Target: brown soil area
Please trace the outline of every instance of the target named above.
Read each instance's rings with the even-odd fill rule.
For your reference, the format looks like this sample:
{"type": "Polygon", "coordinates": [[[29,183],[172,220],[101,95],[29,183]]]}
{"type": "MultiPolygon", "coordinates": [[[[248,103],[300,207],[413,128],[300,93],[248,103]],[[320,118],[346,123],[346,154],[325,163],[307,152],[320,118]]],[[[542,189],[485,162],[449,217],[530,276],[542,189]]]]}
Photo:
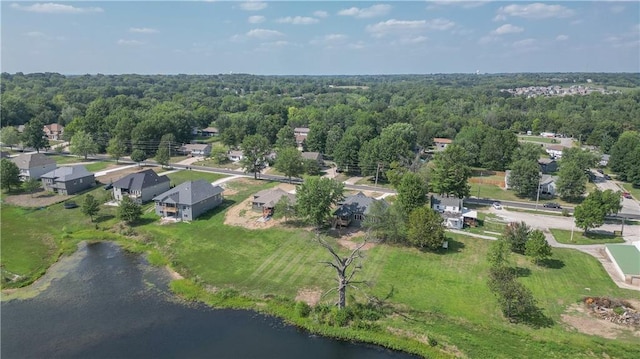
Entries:
{"type": "Polygon", "coordinates": [[[10,204],[26,207],[43,207],[51,205],[57,203],[62,202],[74,196],[63,195],[59,195],[41,190],[32,194],[28,194],[8,195],[3,196],[3,202],[10,204]]]}
{"type": "Polygon", "coordinates": [[[311,306],[315,306],[320,300],[322,295],[322,291],[317,288],[304,288],[299,290],[297,295],[295,298],[296,301],[301,301],[306,303],[311,306]]]}
{"type": "MultiPolygon", "coordinates": [[[[640,337],[640,330],[634,330],[627,326],[614,323],[594,317],[590,316],[587,309],[581,304],[574,304],[568,307],[568,313],[561,315],[562,321],[577,331],[585,334],[594,335],[609,339],[615,339],[623,333],[633,333],[634,336],[640,337]]],[[[635,306],[636,303],[630,303],[635,306]]]]}
{"type": "MultiPolygon", "coordinates": [[[[250,197],[227,210],[225,218],[224,224],[228,225],[239,226],[251,229],[258,229],[269,228],[278,225],[283,224],[285,218],[277,219],[272,218],[265,222],[257,221],[262,218],[262,212],[253,210],[251,203],[252,197],[250,197]]],[[[287,191],[294,189],[294,185],[285,184],[281,184],[277,187],[287,191]]],[[[234,193],[232,189],[226,187],[224,195],[230,195],[234,193]]]]}

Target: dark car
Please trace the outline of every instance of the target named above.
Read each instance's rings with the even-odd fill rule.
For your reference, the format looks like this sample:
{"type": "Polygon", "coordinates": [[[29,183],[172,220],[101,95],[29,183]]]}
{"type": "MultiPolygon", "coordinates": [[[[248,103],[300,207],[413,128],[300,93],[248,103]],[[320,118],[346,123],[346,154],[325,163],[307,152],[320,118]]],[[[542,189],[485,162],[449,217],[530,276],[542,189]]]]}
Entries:
{"type": "Polygon", "coordinates": [[[601,174],[604,174],[604,171],[601,169],[597,169],[597,172],[601,174]]]}
{"type": "Polygon", "coordinates": [[[604,177],[606,180],[611,180],[611,177],[609,175],[605,174],[604,177]]]}
{"type": "Polygon", "coordinates": [[[64,208],[67,209],[71,209],[76,208],[79,206],[73,201],[66,201],[68,202],[64,202],[64,208]]]}
{"type": "Polygon", "coordinates": [[[545,202],[544,207],[548,208],[552,208],[561,209],[561,207],[560,205],[556,203],[550,202],[551,203],[546,203],[545,202]]]}
{"type": "Polygon", "coordinates": [[[103,188],[105,189],[103,190],[109,190],[113,188],[113,184],[112,183],[108,183],[110,184],[106,184],[103,188]]]}

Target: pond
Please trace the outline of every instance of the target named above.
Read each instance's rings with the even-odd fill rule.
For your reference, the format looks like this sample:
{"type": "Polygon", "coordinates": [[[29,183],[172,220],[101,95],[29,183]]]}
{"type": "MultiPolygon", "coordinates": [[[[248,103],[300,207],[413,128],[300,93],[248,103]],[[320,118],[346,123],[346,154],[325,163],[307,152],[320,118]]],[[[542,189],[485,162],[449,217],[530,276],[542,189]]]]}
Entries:
{"type": "Polygon", "coordinates": [[[77,252],[55,264],[43,278],[27,289],[16,291],[20,298],[2,301],[1,340],[0,356],[4,359],[22,358],[283,358],[414,358],[409,355],[370,345],[356,344],[315,336],[286,324],[281,320],[250,311],[213,309],[201,304],[186,303],[175,297],[168,289],[170,277],[166,270],[148,265],[143,257],[126,252],[113,243],[99,242],[91,244],[81,244],[77,252]]]}

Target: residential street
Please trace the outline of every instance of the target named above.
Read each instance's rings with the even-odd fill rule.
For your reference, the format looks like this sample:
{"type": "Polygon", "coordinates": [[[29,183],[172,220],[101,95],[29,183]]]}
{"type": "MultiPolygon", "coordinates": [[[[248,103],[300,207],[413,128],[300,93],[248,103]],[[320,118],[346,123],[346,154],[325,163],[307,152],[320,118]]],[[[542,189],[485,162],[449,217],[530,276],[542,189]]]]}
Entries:
{"type": "MultiPolygon", "coordinates": [[[[614,181],[605,179],[604,176],[596,172],[596,178],[595,183],[598,188],[604,191],[605,190],[610,189],[614,191],[620,191],[624,192],[625,190],[614,181]]],[[[622,197],[622,205],[623,207],[620,212],[622,214],[629,214],[640,215],[640,203],[638,203],[637,199],[629,199],[622,197]]]]}

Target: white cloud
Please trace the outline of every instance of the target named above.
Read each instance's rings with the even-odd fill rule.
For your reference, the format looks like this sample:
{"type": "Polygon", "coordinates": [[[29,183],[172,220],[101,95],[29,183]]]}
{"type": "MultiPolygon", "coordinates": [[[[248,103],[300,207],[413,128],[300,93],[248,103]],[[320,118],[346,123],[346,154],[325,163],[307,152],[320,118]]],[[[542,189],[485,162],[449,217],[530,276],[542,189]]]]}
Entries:
{"type": "Polygon", "coordinates": [[[260,23],[264,22],[266,18],[263,16],[259,15],[255,15],[253,16],[249,16],[248,18],[248,22],[254,24],[260,23]]]}
{"type": "Polygon", "coordinates": [[[400,43],[405,44],[416,44],[420,43],[425,42],[428,40],[428,37],[424,36],[417,36],[415,37],[405,38],[400,40],[400,43]]]}
{"type": "Polygon", "coordinates": [[[279,23],[285,23],[297,25],[306,25],[318,23],[319,21],[318,19],[310,17],[306,17],[298,16],[293,17],[289,16],[290,17],[279,18],[281,19],[275,20],[279,23]]]}
{"type": "Polygon", "coordinates": [[[625,6],[621,5],[615,5],[610,8],[610,11],[613,13],[620,13],[624,11],[625,10],[625,6]]]}
{"type": "Polygon", "coordinates": [[[434,19],[426,21],[426,25],[429,29],[436,30],[447,30],[455,26],[455,22],[452,21],[447,19],[441,18],[436,18],[438,19],[434,19]]]}
{"type": "Polygon", "coordinates": [[[129,29],[129,32],[133,33],[148,34],[154,34],[160,32],[156,29],[150,28],[137,28],[133,27],[129,29]]]}
{"type": "Polygon", "coordinates": [[[246,36],[251,38],[266,39],[282,36],[284,36],[284,34],[280,32],[275,30],[263,29],[252,29],[246,33],[246,36]]]}
{"type": "Polygon", "coordinates": [[[423,31],[427,29],[427,24],[425,20],[401,20],[392,19],[372,25],[368,25],[365,30],[370,33],[375,37],[382,37],[392,33],[397,33],[416,32],[423,31]]]}
{"type": "Polygon", "coordinates": [[[516,41],[511,45],[514,47],[520,49],[532,49],[533,47],[537,42],[538,41],[532,38],[528,38],[522,40],[516,41]]]}
{"type": "Polygon", "coordinates": [[[556,37],[556,41],[565,41],[569,39],[569,36],[567,35],[561,34],[556,37]]]}
{"type": "Polygon", "coordinates": [[[326,18],[328,16],[328,12],[320,10],[313,12],[313,15],[319,18],[326,18]]]}
{"type": "Polygon", "coordinates": [[[261,43],[256,50],[261,51],[265,51],[275,49],[277,49],[292,45],[289,41],[280,40],[278,41],[261,43]]]}
{"type": "Polygon", "coordinates": [[[574,16],[574,11],[562,5],[549,5],[541,3],[532,3],[534,4],[522,5],[516,4],[500,7],[494,21],[503,21],[510,17],[514,17],[515,16],[530,19],[563,18],[574,16]]]}
{"type": "Polygon", "coordinates": [[[30,5],[25,6],[15,3],[11,4],[11,8],[24,11],[40,13],[65,14],[97,13],[103,12],[104,10],[98,7],[75,7],[70,5],[66,5],[53,3],[37,3],[30,5]]]}
{"type": "Polygon", "coordinates": [[[478,40],[478,44],[483,45],[485,45],[499,40],[499,38],[495,36],[492,36],[488,35],[482,37],[478,40]]]}
{"type": "Polygon", "coordinates": [[[516,26],[509,24],[505,24],[492,31],[491,33],[495,35],[500,35],[516,33],[522,32],[524,29],[521,27],[516,26]]]}
{"type": "Polygon", "coordinates": [[[256,1],[246,1],[248,2],[241,3],[240,6],[241,9],[247,11],[259,11],[264,9],[268,6],[266,2],[256,1]]]}
{"type": "Polygon", "coordinates": [[[335,33],[334,34],[330,34],[314,39],[309,42],[312,45],[321,45],[329,47],[340,45],[346,43],[348,36],[343,34],[335,33]]]}
{"type": "Polygon", "coordinates": [[[117,42],[118,45],[125,46],[136,46],[143,45],[144,43],[140,41],[136,40],[123,39],[119,39],[117,42]]]}
{"type": "Polygon", "coordinates": [[[24,34],[25,36],[37,38],[43,38],[47,36],[43,33],[38,31],[32,31],[24,34]]]}
{"type": "Polygon", "coordinates": [[[382,16],[387,14],[391,10],[392,6],[385,4],[377,4],[370,7],[366,8],[351,7],[351,8],[340,10],[337,15],[348,16],[352,16],[356,18],[370,18],[382,16]]]}

